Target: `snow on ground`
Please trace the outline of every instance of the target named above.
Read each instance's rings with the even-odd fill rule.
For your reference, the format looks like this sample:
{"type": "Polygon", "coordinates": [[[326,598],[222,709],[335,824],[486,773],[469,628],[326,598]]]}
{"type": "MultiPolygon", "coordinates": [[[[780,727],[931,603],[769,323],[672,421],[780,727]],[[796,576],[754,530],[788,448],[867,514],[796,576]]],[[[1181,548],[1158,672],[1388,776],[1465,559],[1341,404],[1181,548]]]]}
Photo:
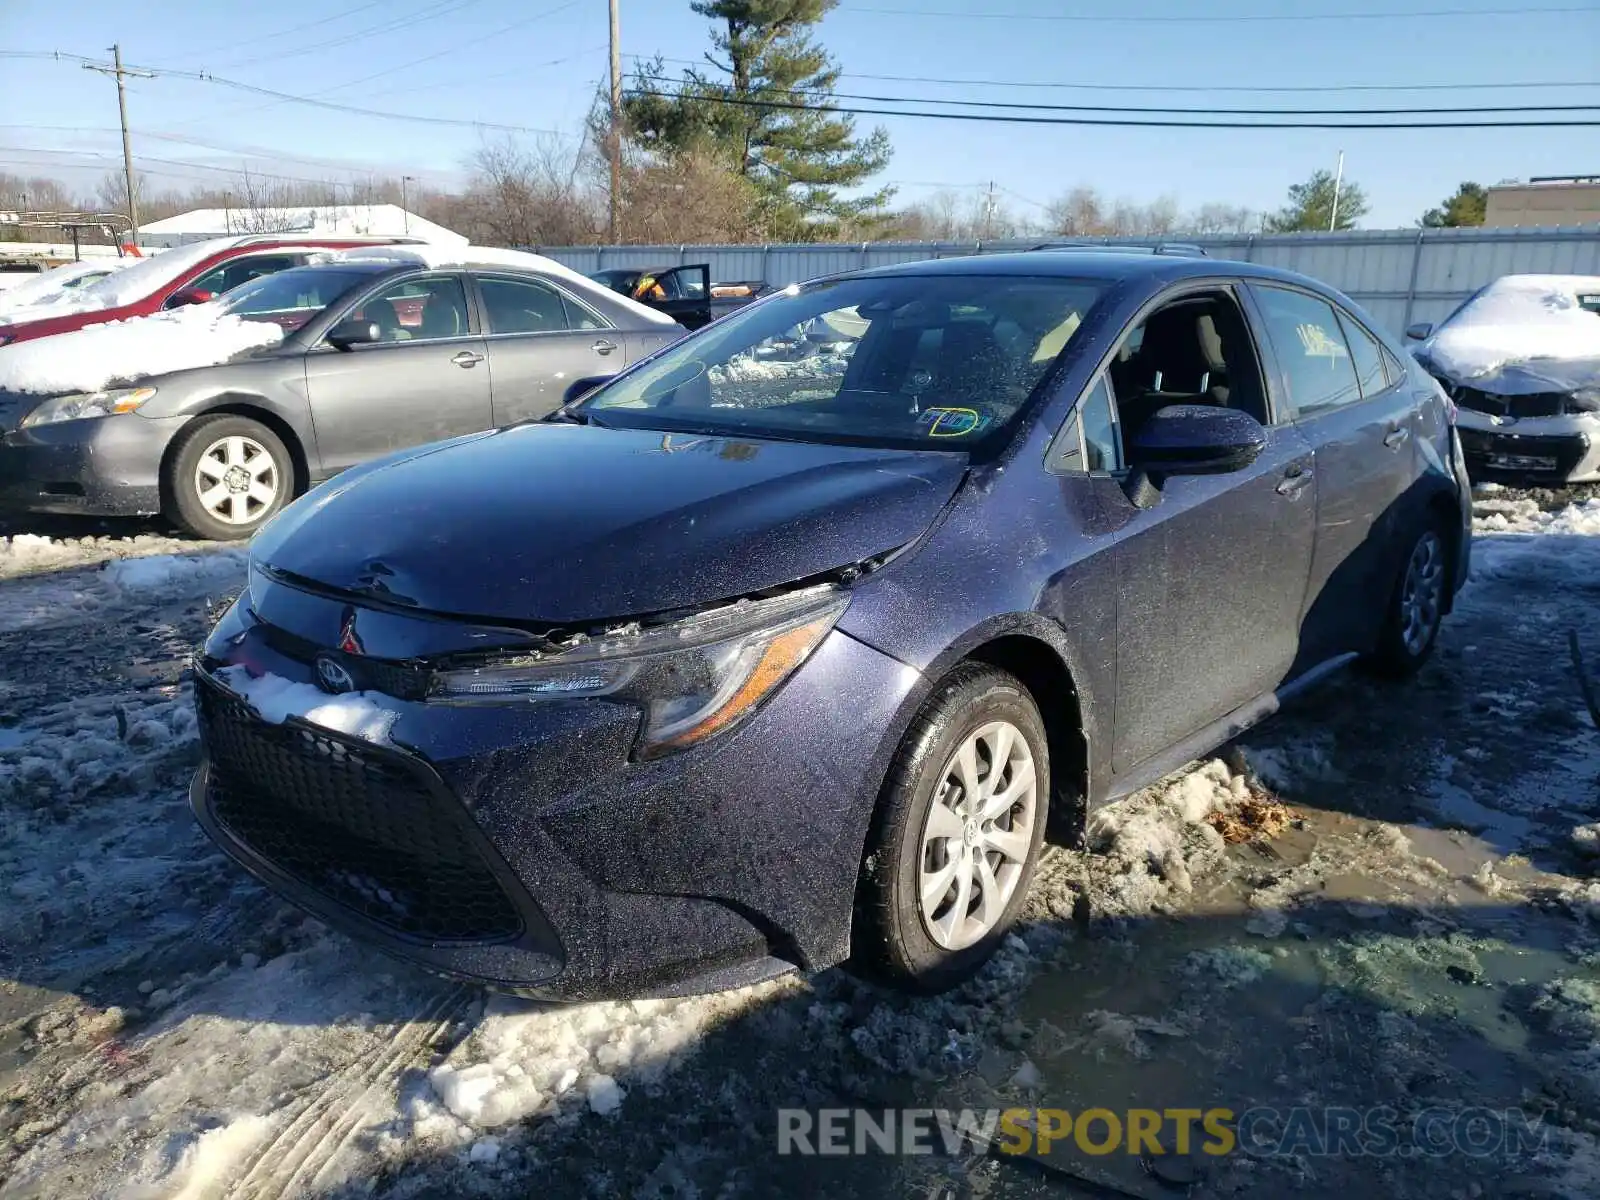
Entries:
{"type": "MultiPolygon", "coordinates": [[[[390,963],[275,901],[210,847],[188,815],[183,792],[195,750],[192,708],[178,657],[244,575],[242,553],[156,538],[0,541],[0,658],[18,679],[1,682],[0,774],[0,1172],[20,1194],[147,1195],[591,1195],[932,1194],[933,1177],[992,1190],[1006,1167],[984,1160],[878,1161],[790,1162],[772,1176],[770,1117],[776,1104],[1101,1103],[1121,1086],[1186,1106],[1197,1094],[1388,1098],[1427,1069],[1446,1073],[1447,1103],[1477,1102],[1479,1076],[1450,1074],[1488,1051],[1435,1045],[1431,1017],[1444,1004],[1461,1030],[1517,1023],[1539,1039],[1510,1077],[1583,1095],[1599,1081],[1600,977],[1600,860],[1572,830],[1600,819],[1594,788],[1600,757],[1563,665],[1527,656],[1549,616],[1592,621],[1600,504],[1551,505],[1491,490],[1479,495],[1476,573],[1434,666],[1399,691],[1351,678],[1252,732],[1244,745],[1096,814],[1088,852],[1048,850],[1019,928],[981,978],[943,998],[898,999],[831,972],[704,997],[562,1007],[491,996],[390,963]],[[124,677],[125,662],[159,639],[154,686],[124,677]],[[5,708],[11,686],[43,688],[41,701],[5,708]],[[1154,1084],[1177,1062],[1187,1092],[1169,1095],[1154,1084]],[[75,647],[110,643],[104,661],[85,668],[75,647]],[[1499,932],[1466,927],[1483,906],[1499,932]],[[1501,958],[1527,982],[1496,982],[1501,958]]],[[[1332,1194],[1437,1195],[1444,1179],[1464,1196],[1479,1164],[1442,1159],[1410,1191],[1369,1162],[1315,1163],[1292,1179],[1271,1162],[1218,1168],[1233,1195],[1332,1194]]],[[[1561,1125],[1537,1174],[1560,1195],[1588,1194],[1600,1157],[1578,1126],[1561,1125]]]]}
{"type": "Polygon", "coordinates": [[[112,321],[0,348],[0,390],[41,394],[96,392],[115,382],[128,382],[183,370],[219,364],[247,352],[279,344],[285,333],[279,325],[222,314],[215,304],[199,304],[146,316],[112,321]]]}

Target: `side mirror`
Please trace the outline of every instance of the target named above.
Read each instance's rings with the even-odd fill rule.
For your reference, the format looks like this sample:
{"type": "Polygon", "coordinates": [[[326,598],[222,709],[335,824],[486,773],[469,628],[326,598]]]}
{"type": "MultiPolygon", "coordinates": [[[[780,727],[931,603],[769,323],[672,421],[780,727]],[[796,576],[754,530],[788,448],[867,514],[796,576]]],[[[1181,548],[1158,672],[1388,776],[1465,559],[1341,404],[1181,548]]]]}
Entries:
{"type": "Polygon", "coordinates": [[[200,288],[184,288],[174,293],[167,302],[166,307],[172,309],[210,302],[216,297],[214,292],[200,288]]]}
{"type": "Polygon", "coordinates": [[[325,339],[329,344],[342,351],[348,350],[355,345],[360,344],[376,343],[382,340],[381,328],[374,322],[355,319],[340,321],[327,332],[325,339]]]}
{"type": "Polygon", "coordinates": [[[614,376],[604,375],[580,378],[567,387],[564,393],[562,408],[576,403],[588,394],[610,380],[614,376]]]}
{"type": "Polygon", "coordinates": [[[1267,432],[1255,418],[1240,410],[1203,405],[1171,405],[1158,410],[1143,422],[1131,449],[1131,466],[1142,469],[1151,475],[1218,474],[1240,470],[1250,465],[1266,446],[1267,432]]]}
{"type": "Polygon", "coordinates": [[[1429,322],[1417,322],[1407,327],[1404,332],[1405,339],[1419,341],[1427,339],[1433,331],[1433,325],[1429,322]]]}

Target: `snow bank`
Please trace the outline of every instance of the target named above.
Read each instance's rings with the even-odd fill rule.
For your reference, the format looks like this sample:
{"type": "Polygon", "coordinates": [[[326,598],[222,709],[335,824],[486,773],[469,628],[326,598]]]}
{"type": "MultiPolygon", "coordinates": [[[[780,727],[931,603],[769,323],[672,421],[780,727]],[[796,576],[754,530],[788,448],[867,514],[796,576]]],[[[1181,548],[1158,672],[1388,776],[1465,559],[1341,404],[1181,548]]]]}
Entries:
{"type": "Polygon", "coordinates": [[[389,733],[399,714],[383,707],[374,699],[383,693],[362,691],[332,695],[313,685],[288,680],[270,673],[254,676],[244,666],[230,666],[216,672],[217,679],[242,699],[265,721],[279,725],[291,716],[379,745],[391,745],[389,733]]]}
{"type": "Polygon", "coordinates": [[[1479,386],[1493,381],[1488,390],[1506,394],[1573,390],[1579,387],[1600,385],[1600,312],[1585,311],[1578,297],[1600,297],[1600,276],[1514,275],[1498,279],[1439,328],[1417,351],[1435,370],[1458,382],[1479,386]],[[1527,368],[1503,379],[1498,376],[1510,365],[1527,368]]]}
{"type": "Polygon", "coordinates": [[[313,256],[313,261],[375,261],[405,264],[413,263],[433,269],[478,265],[501,266],[553,275],[580,293],[601,298],[602,302],[622,303],[643,321],[675,327],[676,321],[668,315],[626,298],[553,259],[527,252],[493,247],[425,244],[373,246],[326,252],[313,256]]]}
{"type": "Polygon", "coordinates": [[[70,298],[88,286],[74,287],[74,282],[92,273],[121,270],[142,260],[126,257],[109,257],[64,264],[18,284],[0,294],[0,321],[10,321],[14,312],[31,307],[55,305],[70,298]]]}
{"type": "Polygon", "coordinates": [[[428,1076],[436,1098],[455,1119],[479,1129],[499,1127],[536,1117],[586,1111],[605,1116],[618,1111],[629,1088],[655,1083],[694,1050],[704,1030],[799,985],[789,978],[722,993],[675,999],[543,1007],[502,996],[493,996],[473,1035],[428,1076]],[[618,1084],[618,1076],[628,1079],[628,1089],[618,1084]]]}
{"type": "Polygon", "coordinates": [[[255,322],[221,314],[209,303],[152,315],[92,325],[85,328],[0,348],[0,390],[44,394],[98,391],[112,384],[222,363],[246,352],[279,344],[285,332],[271,322],[255,322]]]}

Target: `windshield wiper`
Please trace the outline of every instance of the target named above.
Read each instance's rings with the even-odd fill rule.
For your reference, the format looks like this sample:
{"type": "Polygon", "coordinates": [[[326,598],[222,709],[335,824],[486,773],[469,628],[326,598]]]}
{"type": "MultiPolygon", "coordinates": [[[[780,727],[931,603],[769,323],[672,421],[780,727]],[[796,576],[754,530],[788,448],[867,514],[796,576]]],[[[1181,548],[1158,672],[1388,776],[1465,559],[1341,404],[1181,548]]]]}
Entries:
{"type": "Polygon", "coordinates": [[[569,423],[580,425],[592,425],[603,428],[612,428],[581,407],[565,405],[546,416],[517,424],[552,422],[569,423]]]}

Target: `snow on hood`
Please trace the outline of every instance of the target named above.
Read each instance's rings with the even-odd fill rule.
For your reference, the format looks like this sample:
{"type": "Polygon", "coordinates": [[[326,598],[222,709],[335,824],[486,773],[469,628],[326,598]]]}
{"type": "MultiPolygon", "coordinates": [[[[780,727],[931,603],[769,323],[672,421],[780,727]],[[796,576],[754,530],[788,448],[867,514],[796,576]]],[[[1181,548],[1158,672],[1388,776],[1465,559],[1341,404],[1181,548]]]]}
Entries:
{"type": "Polygon", "coordinates": [[[241,353],[278,344],[285,334],[281,327],[269,322],[254,322],[222,314],[215,304],[202,304],[148,316],[108,322],[0,348],[0,391],[48,394],[97,391],[116,381],[127,381],[226,362],[241,353]]]}
{"type": "Polygon", "coordinates": [[[73,287],[74,281],[93,273],[120,270],[140,260],[121,257],[106,257],[65,264],[44,272],[13,287],[0,294],[0,320],[10,321],[14,312],[35,307],[52,306],[72,297],[92,284],[73,287]]]}
{"type": "Polygon", "coordinates": [[[1455,381],[1499,394],[1523,394],[1600,386],[1600,311],[1592,311],[1600,301],[1600,276],[1512,275],[1496,280],[1442,325],[1416,352],[1435,372],[1455,381]]]}
{"type": "Polygon", "coordinates": [[[67,312],[86,312],[118,307],[143,298],[172,282],[219,250],[239,242],[238,238],[202,241],[160,252],[151,257],[138,259],[113,274],[77,289],[53,303],[6,311],[0,315],[0,323],[14,323],[57,316],[67,312]]]}
{"type": "Polygon", "coordinates": [[[313,256],[313,261],[376,261],[403,264],[413,263],[433,269],[479,265],[502,266],[554,275],[579,293],[600,298],[602,303],[621,303],[643,321],[674,327],[678,323],[671,317],[621,295],[553,259],[528,252],[494,247],[424,244],[374,246],[323,252],[313,256]]]}

